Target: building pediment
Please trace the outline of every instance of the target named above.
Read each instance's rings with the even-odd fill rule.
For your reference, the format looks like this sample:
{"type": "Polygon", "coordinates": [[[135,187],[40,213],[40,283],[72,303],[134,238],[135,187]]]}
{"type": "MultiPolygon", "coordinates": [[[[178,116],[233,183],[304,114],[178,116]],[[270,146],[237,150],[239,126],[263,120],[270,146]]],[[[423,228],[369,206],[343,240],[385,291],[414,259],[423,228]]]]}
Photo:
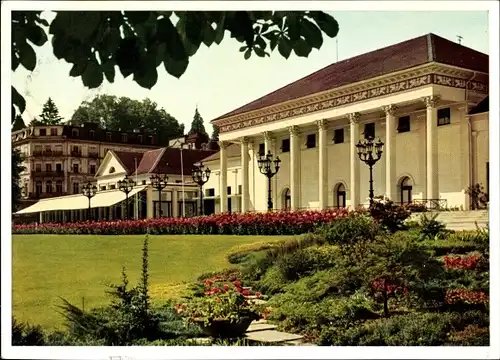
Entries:
{"type": "Polygon", "coordinates": [[[113,176],[117,174],[122,174],[127,172],[127,171],[114,152],[110,150],[106,154],[97,171],[95,176],[96,178],[103,177],[113,176]]]}

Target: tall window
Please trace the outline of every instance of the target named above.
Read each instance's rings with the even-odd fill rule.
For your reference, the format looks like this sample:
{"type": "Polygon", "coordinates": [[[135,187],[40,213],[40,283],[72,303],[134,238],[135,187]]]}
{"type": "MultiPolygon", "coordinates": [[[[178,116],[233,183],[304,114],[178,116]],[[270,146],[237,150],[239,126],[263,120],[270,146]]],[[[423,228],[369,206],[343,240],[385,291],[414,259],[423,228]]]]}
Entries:
{"type": "Polygon", "coordinates": [[[73,172],[75,173],[79,173],[79,164],[77,163],[73,163],[73,172]]]}
{"type": "Polygon", "coordinates": [[[96,139],[95,138],[95,130],[89,130],[89,138],[92,140],[96,139]]]}
{"type": "Polygon", "coordinates": [[[80,191],[79,184],[78,182],[74,182],[73,185],[73,194],[79,194],[79,189],[80,191]]]}
{"type": "Polygon", "coordinates": [[[109,142],[113,141],[112,140],[112,133],[110,132],[106,132],[106,140],[109,142]]]}
{"type": "Polygon", "coordinates": [[[51,136],[57,136],[57,128],[51,128],[51,136]]]}
{"type": "Polygon", "coordinates": [[[444,108],[442,109],[438,109],[437,113],[438,121],[438,126],[447,125],[451,123],[451,117],[450,108],[444,108]]]}
{"type": "Polygon", "coordinates": [[[127,134],[122,134],[121,136],[122,142],[127,142],[128,138],[127,134]]]}
{"type": "Polygon", "coordinates": [[[62,181],[58,180],[56,183],[56,192],[60,194],[64,191],[63,190],[62,181]]]}
{"type": "Polygon", "coordinates": [[[306,144],[307,148],[315,148],[316,146],[316,134],[311,134],[307,135],[307,140],[306,144]]]}
{"type": "Polygon", "coordinates": [[[79,135],[79,129],[72,129],[72,136],[74,137],[78,137],[79,135]]]}
{"type": "Polygon", "coordinates": [[[37,181],[35,185],[35,191],[37,196],[39,196],[42,192],[42,183],[41,181],[37,181]]]}
{"type": "Polygon", "coordinates": [[[265,154],[265,145],[264,143],[260,143],[259,146],[259,156],[261,156],[265,154]]]}
{"type": "Polygon", "coordinates": [[[58,172],[62,172],[62,164],[58,163],[56,165],[56,171],[58,172]]]}
{"type": "Polygon", "coordinates": [[[289,152],[290,150],[290,139],[284,139],[283,138],[282,143],[281,149],[283,153],[289,152]]]}
{"type": "Polygon", "coordinates": [[[397,126],[398,133],[410,132],[410,116],[402,116],[404,117],[399,117],[398,122],[398,128],[397,126]]]}
{"type": "Polygon", "coordinates": [[[46,136],[47,132],[46,134],[46,129],[40,129],[40,136],[46,136]]]}
{"type": "Polygon", "coordinates": [[[409,177],[405,177],[401,179],[400,184],[400,202],[403,204],[412,202],[412,183],[410,178],[409,177]]]}
{"type": "Polygon", "coordinates": [[[291,209],[291,195],[290,190],[288,187],[283,193],[283,210],[288,211],[291,209]]]}
{"type": "Polygon", "coordinates": [[[91,164],[90,167],[90,174],[95,174],[96,172],[96,166],[95,164],[91,164]]]}
{"type": "Polygon", "coordinates": [[[371,122],[373,123],[369,123],[365,124],[364,129],[364,138],[366,139],[371,138],[375,138],[375,123],[371,122]]]}
{"type": "Polygon", "coordinates": [[[337,129],[335,130],[334,131],[334,139],[333,137],[334,144],[344,143],[344,129],[337,129]]]}
{"type": "Polygon", "coordinates": [[[334,191],[334,197],[335,195],[334,201],[334,205],[338,208],[342,208],[346,207],[346,191],[345,186],[341,183],[340,183],[335,186],[334,191]]]}
{"type": "Polygon", "coordinates": [[[45,171],[48,172],[52,172],[52,164],[48,163],[45,165],[45,171]]]}
{"type": "Polygon", "coordinates": [[[46,184],[46,193],[48,194],[52,194],[52,183],[51,181],[47,181],[46,184]]]}
{"type": "Polygon", "coordinates": [[[41,167],[42,169],[41,163],[36,163],[35,166],[35,171],[37,172],[41,172],[41,167]]]}

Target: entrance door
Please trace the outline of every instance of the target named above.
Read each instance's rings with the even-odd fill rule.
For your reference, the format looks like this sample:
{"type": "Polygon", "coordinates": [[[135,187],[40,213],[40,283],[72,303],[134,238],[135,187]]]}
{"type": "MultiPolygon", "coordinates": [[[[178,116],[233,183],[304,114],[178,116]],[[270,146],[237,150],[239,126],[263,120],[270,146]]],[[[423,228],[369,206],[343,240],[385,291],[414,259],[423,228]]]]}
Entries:
{"type": "Polygon", "coordinates": [[[412,201],[412,185],[410,177],[406,177],[401,180],[400,185],[400,200],[401,204],[405,204],[413,202],[412,201]]]}
{"type": "Polygon", "coordinates": [[[210,215],[215,213],[215,201],[214,199],[210,199],[208,200],[204,200],[204,214],[206,215],[210,215]]]}

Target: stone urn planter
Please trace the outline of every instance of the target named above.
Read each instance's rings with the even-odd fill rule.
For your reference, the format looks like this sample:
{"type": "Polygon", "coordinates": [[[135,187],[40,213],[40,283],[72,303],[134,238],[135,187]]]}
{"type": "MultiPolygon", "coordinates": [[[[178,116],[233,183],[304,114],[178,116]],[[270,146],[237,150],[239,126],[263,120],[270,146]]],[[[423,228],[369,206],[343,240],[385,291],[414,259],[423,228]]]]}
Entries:
{"type": "Polygon", "coordinates": [[[249,327],[251,323],[255,318],[251,316],[243,316],[238,321],[234,321],[223,319],[218,320],[216,319],[207,324],[202,320],[195,320],[194,322],[201,327],[204,333],[208,336],[216,338],[237,338],[243,336],[249,327]]]}

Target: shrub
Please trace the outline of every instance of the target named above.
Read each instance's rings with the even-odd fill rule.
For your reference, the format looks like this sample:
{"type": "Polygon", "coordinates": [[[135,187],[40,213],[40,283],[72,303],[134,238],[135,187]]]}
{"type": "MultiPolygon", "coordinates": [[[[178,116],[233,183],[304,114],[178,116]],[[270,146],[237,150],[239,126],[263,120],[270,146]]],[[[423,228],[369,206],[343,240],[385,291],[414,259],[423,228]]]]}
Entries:
{"type": "Polygon", "coordinates": [[[12,346],[40,346],[45,345],[45,335],[41,327],[37,324],[36,326],[20,322],[18,322],[13,316],[12,321],[12,346]]]}
{"type": "Polygon", "coordinates": [[[371,215],[379,224],[393,233],[403,228],[404,221],[410,216],[411,212],[405,207],[394,204],[391,200],[383,200],[381,201],[374,201],[369,210],[371,215]]]}
{"type": "Polygon", "coordinates": [[[448,341],[450,345],[459,346],[489,346],[490,342],[489,329],[488,327],[480,327],[476,325],[469,325],[460,331],[456,331],[451,333],[448,341]]]}
{"type": "Polygon", "coordinates": [[[446,229],[445,224],[436,220],[438,214],[434,214],[432,217],[428,217],[427,214],[422,214],[420,221],[421,230],[420,231],[421,235],[420,238],[421,240],[430,239],[442,239],[451,232],[446,229]]]}
{"type": "Polygon", "coordinates": [[[290,281],[294,281],[315,271],[321,270],[330,267],[334,265],[334,259],[329,251],[321,248],[307,248],[283,255],[283,256],[277,258],[275,265],[281,272],[284,278],[290,281]]]}
{"type": "Polygon", "coordinates": [[[241,278],[241,272],[239,268],[228,268],[223,270],[219,271],[205,273],[201,275],[197,278],[197,281],[202,282],[209,280],[213,282],[218,282],[218,281],[222,282],[226,281],[227,282],[231,282],[237,280],[241,278]]]}
{"type": "Polygon", "coordinates": [[[288,281],[284,276],[279,268],[275,266],[271,266],[254,286],[257,289],[261,292],[268,295],[273,295],[284,291],[285,286],[287,285],[288,281]]]}
{"type": "Polygon", "coordinates": [[[467,256],[444,256],[443,260],[446,268],[451,269],[460,269],[469,270],[482,269],[487,268],[487,260],[480,254],[474,254],[467,256]]]}
{"type": "Polygon", "coordinates": [[[359,345],[372,346],[434,346],[443,345],[446,341],[448,333],[461,323],[461,318],[459,314],[445,313],[436,314],[428,313],[412,313],[405,315],[398,315],[387,318],[368,321],[361,325],[344,330],[334,329],[323,332],[320,341],[320,345],[361,346],[359,345]]]}

